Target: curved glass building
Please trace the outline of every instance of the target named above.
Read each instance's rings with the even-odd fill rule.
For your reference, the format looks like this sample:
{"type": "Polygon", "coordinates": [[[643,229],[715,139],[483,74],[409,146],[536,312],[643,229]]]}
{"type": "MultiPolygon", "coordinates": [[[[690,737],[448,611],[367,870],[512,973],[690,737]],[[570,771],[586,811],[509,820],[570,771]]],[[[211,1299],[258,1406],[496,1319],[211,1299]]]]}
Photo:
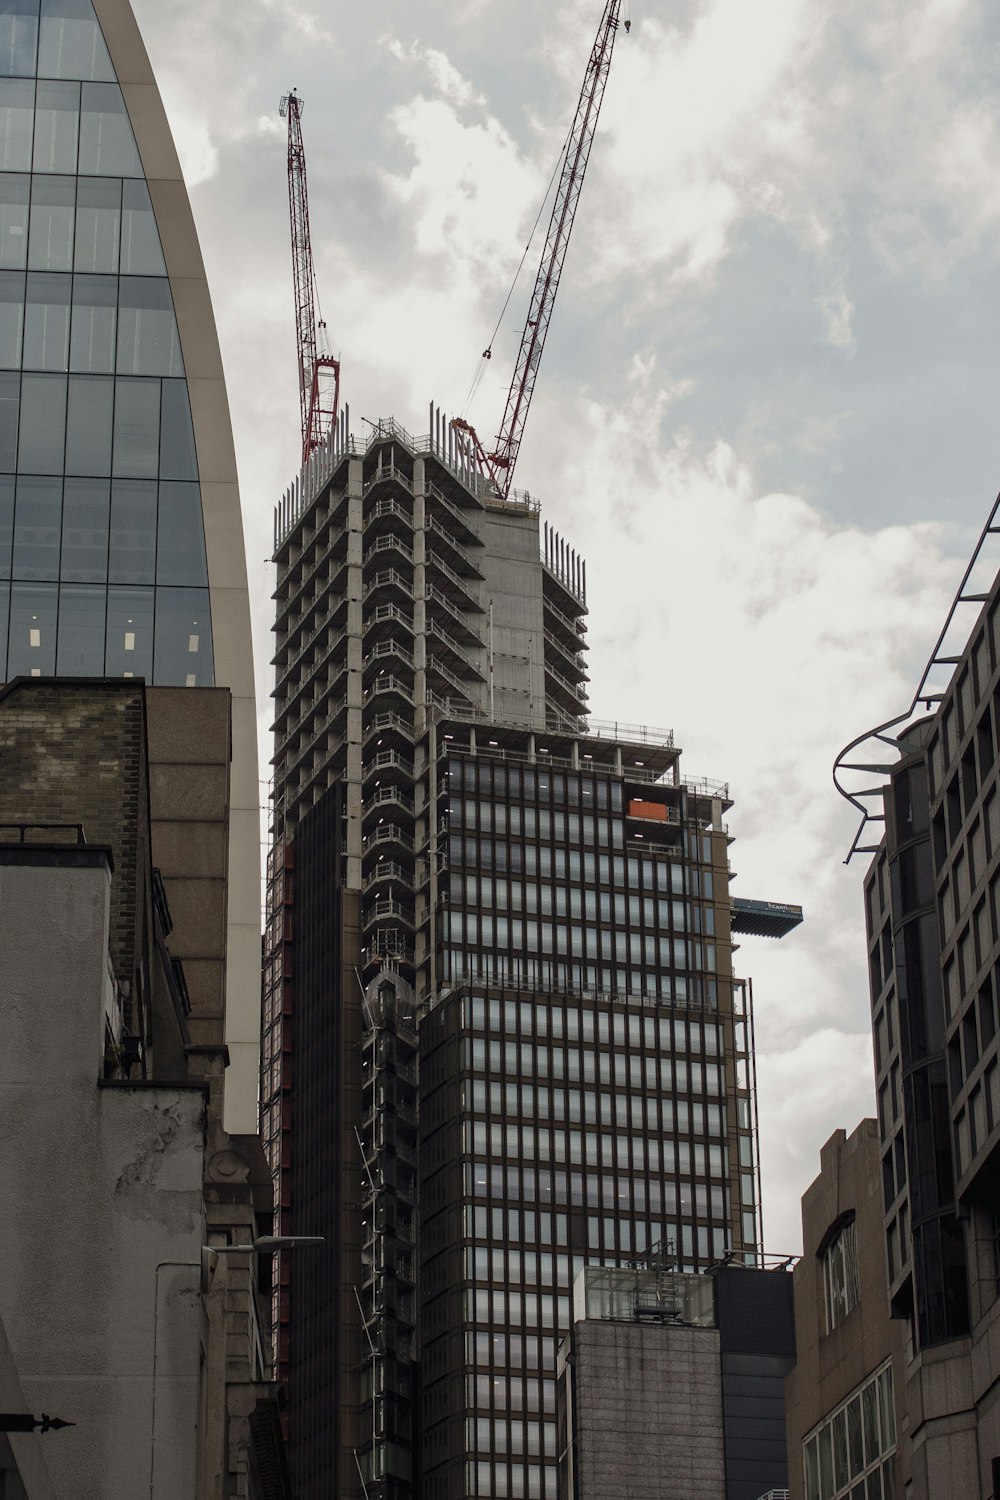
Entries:
{"type": "Polygon", "coordinates": [[[191,211],[161,102],[128,0],[0,0],[0,669],[5,680],[21,675],[141,677],[156,686],[228,686],[233,696],[227,1027],[231,1064],[227,1085],[227,1125],[255,1131],[259,1018],[259,848],[255,710],[246,572],[233,442],[214,321],[191,211]]]}

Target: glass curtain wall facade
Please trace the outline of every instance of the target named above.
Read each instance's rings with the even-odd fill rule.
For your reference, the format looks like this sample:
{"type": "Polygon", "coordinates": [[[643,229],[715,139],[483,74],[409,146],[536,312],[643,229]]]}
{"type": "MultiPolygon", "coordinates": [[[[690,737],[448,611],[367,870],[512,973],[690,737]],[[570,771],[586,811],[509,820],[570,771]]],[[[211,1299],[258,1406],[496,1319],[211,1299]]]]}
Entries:
{"type": "Polygon", "coordinates": [[[120,87],[91,0],[0,0],[0,669],[7,679],[20,675],[140,676],[159,685],[213,685],[213,649],[199,476],[188,392],[170,287],[143,167],[120,87]]]}

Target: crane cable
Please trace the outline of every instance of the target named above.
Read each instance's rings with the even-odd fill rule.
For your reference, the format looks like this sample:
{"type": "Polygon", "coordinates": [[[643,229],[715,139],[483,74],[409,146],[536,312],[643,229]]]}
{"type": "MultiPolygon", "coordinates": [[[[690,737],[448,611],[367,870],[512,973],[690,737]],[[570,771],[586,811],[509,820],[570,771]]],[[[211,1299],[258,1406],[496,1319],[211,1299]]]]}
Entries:
{"type": "Polygon", "coordinates": [[[487,363],[492,359],[493,345],[500,329],[548,203],[570,143],[572,124],[558,157],[528,240],[491,337],[478,362],[461,414],[465,418],[477,393],[485,372],[487,363]]]}

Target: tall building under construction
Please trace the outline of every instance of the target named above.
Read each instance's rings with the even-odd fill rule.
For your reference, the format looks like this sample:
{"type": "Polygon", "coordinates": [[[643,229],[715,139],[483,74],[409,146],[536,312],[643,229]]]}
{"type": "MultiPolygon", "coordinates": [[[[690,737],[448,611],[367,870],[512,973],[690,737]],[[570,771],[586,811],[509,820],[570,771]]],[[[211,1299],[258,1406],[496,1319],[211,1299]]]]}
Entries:
{"type": "Polygon", "coordinates": [[[730,900],[728,787],[683,775],[672,733],[587,719],[585,565],[546,524],[528,494],[498,495],[433,406],[425,437],[383,420],[363,447],[354,443],[345,411],[276,512],[275,790],[265,974],[263,1130],[280,1188],[281,1231],[327,1235],[322,1252],[283,1267],[276,1292],[282,1368],[290,1380],[292,1474],[301,1496],[555,1496],[558,1456],[555,1397],[557,1343],[569,1329],[572,1280],[585,1263],[614,1266],[652,1259],[694,1272],[729,1253],[756,1257],[760,1241],[749,986],[732,977],[733,931],[783,932],[797,915],[730,900]]]}

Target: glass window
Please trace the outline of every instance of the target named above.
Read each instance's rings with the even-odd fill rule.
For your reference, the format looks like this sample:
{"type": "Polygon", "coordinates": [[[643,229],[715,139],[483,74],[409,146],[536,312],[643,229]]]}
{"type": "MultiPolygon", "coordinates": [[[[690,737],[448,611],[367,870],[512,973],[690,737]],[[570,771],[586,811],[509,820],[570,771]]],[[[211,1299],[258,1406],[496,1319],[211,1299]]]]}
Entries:
{"type": "Polygon", "coordinates": [[[40,80],[37,87],[33,156],[33,168],[35,172],[76,174],[80,99],[80,84],[40,80]]]}
{"type": "Polygon", "coordinates": [[[48,77],[84,79],[111,79],[115,76],[101,30],[90,0],[42,0],[38,58],[38,75],[48,77]]]}
{"type": "Polygon", "coordinates": [[[0,271],[0,367],[7,369],[18,369],[21,363],[24,311],[25,279],[23,273],[15,271],[0,271]]]}
{"type": "MultiPolygon", "coordinates": [[[[107,580],[108,566],[110,487],[108,480],[79,478],[66,480],[63,504],[60,576],[62,580],[77,583],[102,583],[107,580]]],[[[102,656],[97,672],[103,669],[103,628],[102,624],[102,656]]]]}
{"type": "Polygon", "coordinates": [[[35,82],[31,79],[0,78],[0,171],[30,171],[34,110],[35,82]]]}
{"type": "Polygon", "coordinates": [[[0,174],[0,267],[15,269],[23,268],[26,264],[27,252],[28,207],[30,186],[30,178],[26,175],[0,174]]]}
{"type": "Polygon", "coordinates": [[[17,443],[19,419],[20,385],[21,377],[16,373],[12,374],[0,373],[0,472],[13,472],[16,466],[17,443]]]}
{"type": "Polygon", "coordinates": [[[58,579],[62,499],[62,479],[20,475],[17,481],[14,531],[13,576],[19,579],[58,579]]]}
{"type": "Polygon", "coordinates": [[[69,271],[72,267],[76,189],[73,178],[36,176],[32,178],[28,255],[29,270],[69,271]]]}
{"type": "MultiPolygon", "coordinates": [[[[158,468],[160,400],[160,384],[159,380],[119,379],[116,383],[115,397],[113,471],[115,475],[138,477],[156,477],[158,468]]],[[[191,476],[167,474],[169,478],[191,476]]]]}
{"type": "Polygon", "coordinates": [[[78,180],[75,253],[75,266],[78,271],[100,273],[116,273],[119,268],[119,251],[121,220],[122,183],[120,179],[82,178],[78,180]]]}
{"type": "Polygon", "coordinates": [[[119,301],[117,369],[119,373],[127,375],[157,375],[178,376],[183,374],[178,333],[168,282],[165,278],[135,278],[120,282],[119,301]]]}
{"type": "Polygon", "coordinates": [[[824,1275],[827,1298],[827,1328],[830,1332],[857,1306],[859,1298],[859,1287],[855,1227],[853,1218],[832,1239],[824,1255],[824,1275]]]}
{"type": "Polygon", "coordinates": [[[143,177],[142,168],[121,91],[115,83],[84,83],[82,90],[79,168],[80,175],[143,177]]]}
{"type": "Polygon", "coordinates": [[[65,371],[68,365],[71,276],[28,272],[23,352],[23,368],[31,370],[65,371]]]}
{"type": "Polygon", "coordinates": [[[162,395],[162,434],[160,468],[160,478],[172,480],[195,480],[199,478],[189,400],[186,382],[178,380],[164,380],[162,395]]]}
{"type": "Polygon", "coordinates": [[[44,374],[25,374],[22,379],[19,451],[19,467],[22,472],[38,474],[62,474],[64,467],[64,447],[67,380],[65,376],[44,374]]]}
{"type": "Polygon", "coordinates": [[[11,588],[10,626],[7,675],[11,678],[20,675],[52,675],[55,664],[57,598],[57,585],[44,583],[14,583],[11,588]]]}
{"type": "Polygon", "coordinates": [[[114,276],[78,275],[74,278],[73,293],[72,341],[70,352],[70,369],[74,371],[113,374],[115,365],[117,304],[118,282],[114,276]]]}
{"type": "Polygon", "coordinates": [[[71,375],[69,383],[65,472],[70,475],[107,476],[111,473],[114,379],[71,375]]]}
{"type": "Polygon", "coordinates": [[[208,586],[208,580],[200,490],[196,483],[161,483],[159,490],[159,510],[157,556],[157,584],[208,586]]]}
{"type": "Polygon", "coordinates": [[[121,245],[121,270],[123,274],[154,276],[167,276],[149,193],[146,183],[140,180],[126,180],[123,185],[121,245]]]}
{"type": "Polygon", "coordinates": [[[153,621],[153,589],[140,587],[109,587],[108,602],[105,671],[110,676],[143,677],[150,681],[152,674],[153,621]]]}
{"type": "Polygon", "coordinates": [[[4,0],[0,22],[0,74],[10,77],[14,76],[33,77],[36,71],[39,5],[37,0],[4,0]]]}
{"type": "Polygon", "coordinates": [[[105,651],[106,592],[103,587],[84,584],[63,584],[59,591],[57,671],[60,676],[100,676],[104,674],[105,651]]]}
{"type": "MultiPolygon", "coordinates": [[[[15,482],[13,476],[0,476],[0,577],[9,578],[11,570],[13,535],[14,500],[15,482]]],[[[4,656],[0,653],[0,666],[3,666],[4,656]]],[[[6,619],[4,615],[3,628],[6,633],[6,619]]]]}
{"type": "Polygon", "coordinates": [[[155,482],[138,480],[115,480],[112,485],[109,563],[109,582],[114,583],[153,583],[155,575],[157,488],[155,482]]]}

